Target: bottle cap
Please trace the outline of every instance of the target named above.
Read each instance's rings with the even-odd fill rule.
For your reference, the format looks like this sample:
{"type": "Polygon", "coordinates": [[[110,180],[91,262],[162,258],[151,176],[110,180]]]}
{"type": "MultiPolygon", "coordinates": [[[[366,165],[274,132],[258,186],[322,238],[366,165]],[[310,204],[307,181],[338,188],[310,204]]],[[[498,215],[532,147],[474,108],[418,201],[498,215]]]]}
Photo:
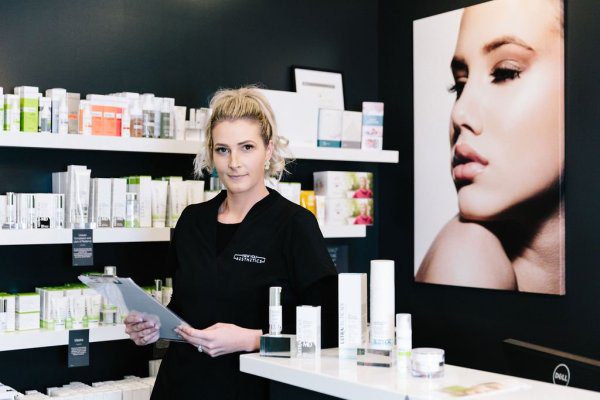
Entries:
{"type": "Polygon", "coordinates": [[[270,287],[269,296],[269,306],[281,306],[281,294],[282,288],[280,287],[270,287]]]}

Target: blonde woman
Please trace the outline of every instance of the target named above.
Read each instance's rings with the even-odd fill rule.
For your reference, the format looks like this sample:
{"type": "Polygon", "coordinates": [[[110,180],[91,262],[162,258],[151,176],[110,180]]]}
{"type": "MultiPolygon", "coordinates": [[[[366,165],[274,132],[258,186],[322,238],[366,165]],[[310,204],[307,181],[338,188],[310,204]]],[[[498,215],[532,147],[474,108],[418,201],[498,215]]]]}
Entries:
{"type": "MultiPolygon", "coordinates": [[[[260,335],[268,331],[268,308],[269,286],[282,286],[284,333],[293,333],[295,329],[295,306],[302,304],[322,305],[324,345],[335,344],[337,309],[337,274],[314,216],[307,210],[289,201],[264,185],[265,178],[280,175],[285,168],[284,147],[278,135],[272,110],[266,99],[253,86],[234,90],[223,90],[216,93],[211,102],[212,115],[207,125],[205,146],[195,160],[196,172],[216,170],[226,189],[212,200],[186,208],[179,220],[173,236],[171,261],[174,271],[174,295],[169,307],[192,326],[178,328],[177,332],[187,343],[172,342],[160,369],[151,399],[268,399],[267,381],[239,372],[239,353],[258,351],[260,335]]],[[[150,321],[143,321],[139,315],[132,314],[126,319],[127,331],[136,344],[143,346],[158,340],[158,328],[150,321]]]]}

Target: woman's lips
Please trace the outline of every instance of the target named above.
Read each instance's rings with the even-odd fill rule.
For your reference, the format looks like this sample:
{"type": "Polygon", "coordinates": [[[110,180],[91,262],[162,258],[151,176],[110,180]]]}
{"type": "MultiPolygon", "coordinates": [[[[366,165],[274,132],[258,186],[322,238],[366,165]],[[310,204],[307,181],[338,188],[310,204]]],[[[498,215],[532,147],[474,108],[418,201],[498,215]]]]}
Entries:
{"type": "Polygon", "coordinates": [[[460,143],[455,146],[453,160],[452,164],[453,168],[452,172],[455,181],[473,181],[476,176],[483,172],[486,167],[489,163],[487,159],[475,151],[472,147],[465,143],[460,143]]]}

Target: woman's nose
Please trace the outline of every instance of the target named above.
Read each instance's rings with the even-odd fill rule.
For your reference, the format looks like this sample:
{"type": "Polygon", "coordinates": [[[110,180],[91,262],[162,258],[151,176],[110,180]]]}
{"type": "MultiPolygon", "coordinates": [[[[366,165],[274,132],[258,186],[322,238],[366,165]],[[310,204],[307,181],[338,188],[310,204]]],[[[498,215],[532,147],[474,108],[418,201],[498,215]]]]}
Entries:
{"type": "Polygon", "coordinates": [[[234,169],[239,167],[239,160],[237,155],[237,151],[233,150],[232,150],[230,154],[228,167],[234,169]]]}
{"type": "Polygon", "coordinates": [[[482,116],[481,107],[482,99],[477,87],[472,82],[467,81],[460,95],[457,99],[452,109],[451,118],[451,144],[456,143],[460,135],[466,133],[470,133],[476,135],[480,135],[483,129],[482,122],[482,116]]]}

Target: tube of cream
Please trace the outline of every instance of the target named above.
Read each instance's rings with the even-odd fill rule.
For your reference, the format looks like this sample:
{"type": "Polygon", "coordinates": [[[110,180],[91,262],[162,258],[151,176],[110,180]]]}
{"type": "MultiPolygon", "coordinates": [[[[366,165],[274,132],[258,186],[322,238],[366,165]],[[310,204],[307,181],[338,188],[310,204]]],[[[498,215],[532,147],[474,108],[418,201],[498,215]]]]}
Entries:
{"type": "Polygon", "coordinates": [[[54,324],[54,330],[64,330],[66,326],[66,321],[68,314],[68,297],[57,297],[55,298],[51,298],[52,317],[54,324]]]}
{"type": "Polygon", "coordinates": [[[89,328],[98,327],[100,318],[100,311],[102,300],[102,296],[99,294],[95,294],[97,295],[86,296],[86,313],[87,323],[89,328]]]}
{"type": "Polygon", "coordinates": [[[165,181],[152,180],[151,183],[151,190],[152,224],[153,227],[165,227],[166,225],[167,197],[168,183],[169,182],[165,181]]]}
{"type": "Polygon", "coordinates": [[[84,326],[85,309],[86,307],[85,296],[73,296],[68,298],[69,300],[69,312],[72,323],[72,329],[82,329],[84,326]]]}

